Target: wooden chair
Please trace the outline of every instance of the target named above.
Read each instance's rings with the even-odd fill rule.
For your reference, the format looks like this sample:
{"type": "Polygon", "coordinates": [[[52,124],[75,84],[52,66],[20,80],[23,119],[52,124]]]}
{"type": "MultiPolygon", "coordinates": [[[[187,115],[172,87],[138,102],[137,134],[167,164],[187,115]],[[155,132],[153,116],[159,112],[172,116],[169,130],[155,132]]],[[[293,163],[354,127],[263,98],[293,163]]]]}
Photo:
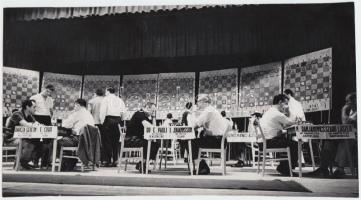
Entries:
{"type": "Polygon", "coordinates": [[[127,167],[128,160],[131,158],[134,159],[140,159],[141,163],[141,168],[142,174],[144,170],[143,169],[143,147],[124,147],[125,145],[126,127],[121,127],[119,123],[118,126],[120,134],[120,138],[119,142],[121,143],[120,152],[118,161],[119,161],[118,173],[120,173],[121,169],[121,163],[125,158],[125,167],[124,171],[126,171],[127,167]]]}
{"type": "MultiPolygon", "coordinates": [[[[81,171],[84,172],[84,165],[77,155],[78,147],[64,147],[62,146],[60,150],[59,161],[58,171],[60,172],[61,171],[62,159],[65,158],[77,159],[77,161],[81,163],[81,171]],[[64,152],[69,152],[72,154],[70,155],[64,155],[64,152]]],[[[97,164],[93,159],[91,166],[92,164],[92,170],[95,171],[95,165],[97,164]]],[[[100,138],[100,133],[98,127],[96,127],[96,128],[98,132],[100,138]]],[[[89,132],[88,126],[87,124],[84,128],[88,129],[89,132]]],[[[94,154],[94,158],[95,160],[95,156],[94,154]]],[[[95,148],[94,151],[95,153],[95,148]]]]}
{"type": "MultiPolygon", "coordinates": [[[[7,162],[8,160],[8,158],[14,158],[14,164],[16,160],[16,153],[18,146],[19,145],[14,144],[10,145],[5,142],[5,141],[9,141],[10,144],[14,142],[10,142],[10,140],[8,139],[11,134],[12,134],[10,129],[5,127],[2,128],[3,132],[3,148],[2,146],[3,155],[2,153],[3,162],[7,162]]],[[[14,139],[10,139],[12,140],[14,139]]]]}
{"type": "Polygon", "coordinates": [[[198,157],[198,163],[195,164],[198,165],[196,172],[196,174],[198,174],[199,168],[199,164],[201,159],[204,159],[206,161],[216,160],[220,160],[221,162],[222,171],[222,175],[226,175],[226,143],[225,145],[228,131],[232,129],[231,128],[230,125],[226,130],[222,137],[221,142],[221,147],[220,149],[208,148],[199,148],[198,157]],[[213,153],[218,153],[220,154],[220,158],[215,158],[211,156],[210,156],[207,158],[201,158],[201,154],[203,153],[207,153],[205,154],[209,155],[213,153]]]}
{"type": "Polygon", "coordinates": [[[180,151],[178,143],[176,140],[161,140],[161,146],[158,151],[156,158],[157,158],[156,163],[160,165],[162,164],[163,159],[164,157],[165,165],[166,167],[167,160],[168,158],[172,158],[173,165],[176,166],[177,162],[177,159],[180,158],[180,151]],[[166,143],[167,146],[164,148],[163,144],[166,143]],[[168,143],[170,142],[170,147],[168,147],[168,143]],[[162,152],[162,148],[163,146],[163,150],[162,152]]]}
{"type": "Polygon", "coordinates": [[[291,177],[293,176],[292,173],[291,158],[290,149],[289,147],[283,148],[267,148],[266,141],[263,131],[261,127],[258,122],[258,125],[255,125],[256,133],[256,134],[260,136],[262,140],[263,150],[258,152],[258,165],[257,172],[258,174],[260,170],[260,166],[261,154],[262,156],[262,176],[264,176],[265,170],[266,159],[268,159],[270,161],[282,161],[287,160],[289,164],[289,168],[291,177]],[[275,158],[268,158],[265,156],[269,153],[287,153],[287,158],[275,158]]]}

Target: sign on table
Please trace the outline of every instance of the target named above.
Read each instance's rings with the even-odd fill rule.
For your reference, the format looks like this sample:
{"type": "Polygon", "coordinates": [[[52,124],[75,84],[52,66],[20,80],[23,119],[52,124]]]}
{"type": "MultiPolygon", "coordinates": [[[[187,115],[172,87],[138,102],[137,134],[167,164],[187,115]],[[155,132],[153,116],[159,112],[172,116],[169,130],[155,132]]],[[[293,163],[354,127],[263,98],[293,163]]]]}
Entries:
{"type": "Polygon", "coordinates": [[[227,133],[227,142],[257,142],[256,136],[255,133],[243,132],[233,131],[231,131],[227,133]]]}
{"type": "Polygon", "coordinates": [[[302,139],[351,139],[355,138],[355,129],[353,129],[352,125],[340,125],[334,124],[336,125],[299,125],[295,126],[295,130],[297,138],[302,139]]]}
{"type": "Polygon", "coordinates": [[[164,127],[153,126],[149,127],[145,127],[144,134],[144,138],[147,139],[178,139],[185,140],[194,139],[195,137],[194,131],[193,127],[183,126],[172,126],[164,127]]]}
{"type": "Polygon", "coordinates": [[[16,126],[15,129],[14,134],[14,138],[56,138],[57,136],[57,127],[55,126],[44,126],[32,127],[16,126]]]}

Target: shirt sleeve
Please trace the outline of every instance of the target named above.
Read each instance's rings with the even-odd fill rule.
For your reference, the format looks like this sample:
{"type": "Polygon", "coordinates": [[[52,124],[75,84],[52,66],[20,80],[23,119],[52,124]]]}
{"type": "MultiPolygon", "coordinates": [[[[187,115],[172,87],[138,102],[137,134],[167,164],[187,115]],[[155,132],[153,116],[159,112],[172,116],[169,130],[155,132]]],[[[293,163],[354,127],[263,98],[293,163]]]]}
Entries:
{"type": "Polygon", "coordinates": [[[278,116],[278,120],[282,125],[283,127],[292,125],[293,124],[295,123],[289,118],[283,114],[281,114],[278,116]]]}
{"type": "Polygon", "coordinates": [[[209,113],[211,113],[207,110],[204,110],[200,115],[199,117],[194,120],[194,122],[193,126],[196,127],[200,127],[204,125],[208,120],[209,118],[209,113]]]}
{"type": "Polygon", "coordinates": [[[63,127],[67,128],[72,129],[73,127],[76,122],[77,118],[76,113],[73,113],[70,115],[63,121],[62,126],[63,127]]]}
{"type": "Polygon", "coordinates": [[[120,112],[123,113],[124,113],[126,109],[124,101],[121,99],[120,100],[120,104],[121,104],[120,108],[120,112]]]}

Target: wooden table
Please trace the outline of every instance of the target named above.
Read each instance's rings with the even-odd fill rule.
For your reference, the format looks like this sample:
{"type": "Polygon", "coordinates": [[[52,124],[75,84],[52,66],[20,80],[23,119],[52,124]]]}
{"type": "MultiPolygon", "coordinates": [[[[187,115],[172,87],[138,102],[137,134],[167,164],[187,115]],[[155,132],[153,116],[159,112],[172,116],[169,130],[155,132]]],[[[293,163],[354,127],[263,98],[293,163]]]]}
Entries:
{"type": "Polygon", "coordinates": [[[14,134],[14,138],[19,138],[19,142],[18,147],[16,154],[16,161],[15,170],[18,171],[19,167],[20,159],[22,151],[22,139],[42,139],[40,138],[47,139],[53,139],[53,145],[52,168],[52,172],[56,171],[55,170],[56,150],[57,146],[57,142],[58,130],[57,126],[44,126],[32,127],[16,126],[15,129],[14,134]]]}
{"type": "MultiPolygon", "coordinates": [[[[303,124],[299,125],[294,125],[288,128],[287,129],[287,133],[292,135],[296,135],[296,136],[298,143],[298,157],[301,158],[301,153],[302,149],[301,147],[303,138],[304,139],[310,140],[315,139],[355,139],[355,134],[356,130],[354,129],[352,125],[335,124],[319,125],[314,125],[303,124]]],[[[299,160],[299,177],[302,177],[302,163],[301,159],[297,159],[299,160]]],[[[352,173],[354,174],[354,169],[351,169],[352,173]]],[[[349,151],[348,153],[350,157],[351,157],[351,155],[349,151]]]]}
{"type": "Polygon", "coordinates": [[[193,175],[193,171],[192,168],[193,164],[192,153],[191,140],[196,138],[195,137],[194,128],[189,126],[149,126],[144,128],[144,138],[148,140],[147,153],[146,170],[146,174],[148,174],[151,143],[152,140],[160,139],[161,140],[169,140],[167,139],[174,140],[188,140],[189,153],[190,161],[189,160],[191,168],[190,166],[191,175],[193,175]]]}

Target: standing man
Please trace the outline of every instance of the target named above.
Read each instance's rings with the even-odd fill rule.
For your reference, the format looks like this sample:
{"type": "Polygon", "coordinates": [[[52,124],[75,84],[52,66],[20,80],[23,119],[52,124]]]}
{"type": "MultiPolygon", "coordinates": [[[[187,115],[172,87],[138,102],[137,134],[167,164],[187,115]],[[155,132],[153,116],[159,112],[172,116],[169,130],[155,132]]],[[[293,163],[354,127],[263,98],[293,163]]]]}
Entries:
{"type": "MultiPolygon", "coordinates": [[[[35,107],[34,118],[40,123],[47,126],[51,126],[51,118],[53,114],[53,109],[54,101],[52,97],[51,96],[55,90],[54,86],[50,84],[45,87],[46,88],[42,92],[31,97],[30,96],[30,100],[33,100],[35,103],[35,107]]],[[[49,157],[50,159],[51,140],[49,139],[44,139],[42,145],[40,145],[35,149],[36,155],[34,159],[34,166],[37,167],[39,158],[41,157],[41,166],[48,166],[50,163],[49,157]]]]}
{"type": "MultiPolygon", "coordinates": [[[[266,139],[266,143],[267,147],[272,148],[281,148],[290,147],[291,161],[291,165],[293,169],[297,164],[298,157],[297,152],[297,142],[289,140],[288,141],[283,131],[283,129],[296,123],[293,121],[284,114],[288,107],[288,103],[289,99],[285,94],[280,94],[273,97],[273,106],[265,112],[260,120],[260,127],[262,128],[264,135],[266,139]]],[[[278,172],[283,175],[290,175],[289,166],[287,161],[281,161],[279,166],[277,168],[278,172]]],[[[261,147],[263,145],[258,145],[261,147]]]]}
{"type": "Polygon", "coordinates": [[[105,96],[101,104],[100,109],[100,120],[103,125],[104,143],[105,153],[104,157],[105,161],[104,166],[107,167],[111,166],[112,167],[116,167],[118,163],[119,145],[120,132],[119,131],[118,124],[121,124],[122,118],[124,114],[125,110],[125,105],[122,99],[115,95],[115,89],[111,87],[106,89],[105,96]]]}
{"type": "Polygon", "coordinates": [[[104,93],[102,89],[97,89],[95,92],[95,97],[92,98],[88,103],[88,109],[89,111],[92,115],[94,119],[95,123],[95,125],[99,128],[101,135],[102,146],[101,149],[101,162],[105,162],[105,153],[104,148],[106,144],[103,142],[105,141],[104,134],[102,131],[102,123],[100,119],[100,111],[101,103],[104,98],[104,93]]]}
{"type": "Polygon", "coordinates": [[[289,99],[288,105],[289,109],[289,118],[293,121],[297,122],[302,121],[306,121],[305,115],[303,109],[302,104],[294,98],[294,93],[292,90],[288,89],[287,88],[284,92],[284,93],[289,99]]]}

